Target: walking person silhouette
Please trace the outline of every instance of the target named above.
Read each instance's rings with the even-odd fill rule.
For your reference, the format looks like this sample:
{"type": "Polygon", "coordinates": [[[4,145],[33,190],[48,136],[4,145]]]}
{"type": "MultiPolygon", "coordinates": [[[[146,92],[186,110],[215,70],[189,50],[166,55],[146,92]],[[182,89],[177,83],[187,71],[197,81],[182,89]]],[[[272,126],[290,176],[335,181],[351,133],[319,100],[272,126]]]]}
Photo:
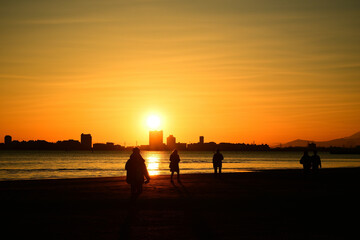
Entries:
{"type": "Polygon", "coordinates": [[[140,153],[140,149],[138,148],[134,148],[129,160],[127,162],[125,166],[127,173],[126,179],[127,183],[131,185],[131,195],[134,199],[142,193],[142,186],[144,182],[144,176],[146,179],[145,183],[147,183],[150,181],[150,177],[147,168],[145,164],[145,160],[142,157],[140,153]]]}
{"type": "Polygon", "coordinates": [[[171,182],[173,182],[173,178],[174,172],[177,172],[177,179],[179,183],[180,181],[180,177],[179,172],[180,174],[179,166],[180,158],[176,149],[175,149],[170,156],[170,163],[169,165],[171,173],[171,182]]]}
{"type": "Polygon", "coordinates": [[[315,174],[317,174],[319,170],[320,167],[321,169],[321,161],[319,155],[317,155],[317,151],[315,149],[314,152],[313,156],[311,156],[311,164],[312,172],[315,174]]]}
{"type": "Polygon", "coordinates": [[[308,174],[310,173],[311,165],[311,160],[309,154],[308,156],[308,151],[306,150],[303,155],[300,160],[300,164],[304,165],[303,166],[304,172],[304,174],[308,174]]]}
{"type": "Polygon", "coordinates": [[[214,175],[215,179],[216,177],[220,177],[221,173],[222,164],[222,160],[224,159],[223,155],[221,154],[219,149],[218,148],[216,152],[213,156],[213,161],[214,175]],[[217,171],[219,168],[219,173],[217,173],[217,171]]]}

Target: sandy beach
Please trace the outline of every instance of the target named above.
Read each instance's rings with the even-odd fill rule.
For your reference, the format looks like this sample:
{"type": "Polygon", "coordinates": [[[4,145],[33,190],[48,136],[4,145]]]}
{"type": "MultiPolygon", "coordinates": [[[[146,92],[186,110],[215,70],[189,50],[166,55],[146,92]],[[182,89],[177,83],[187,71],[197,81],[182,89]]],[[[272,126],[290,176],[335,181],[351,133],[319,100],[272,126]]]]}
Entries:
{"type": "Polygon", "coordinates": [[[2,218],[5,222],[2,226],[2,235],[9,234],[9,239],[163,239],[351,239],[358,225],[359,205],[359,180],[360,168],[322,169],[318,176],[304,177],[301,170],[279,170],[239,173],[224,173],[221,179],[216,179],[210,174],[196,174],[182,175],[180,183],[175,180],[173,184],[169,181],[169,176],[152,176],[151,182],[144,186],[144,193],[135,201],[130,201],[130,188],[124,177],[106,178],[10,181],[0,182],[2,218]]]}

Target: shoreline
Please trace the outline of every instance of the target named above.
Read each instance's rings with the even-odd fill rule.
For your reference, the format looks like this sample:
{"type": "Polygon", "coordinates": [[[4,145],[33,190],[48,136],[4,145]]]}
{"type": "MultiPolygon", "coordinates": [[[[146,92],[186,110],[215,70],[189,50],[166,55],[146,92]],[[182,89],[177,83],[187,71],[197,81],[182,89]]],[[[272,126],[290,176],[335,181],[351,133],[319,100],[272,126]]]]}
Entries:
{"type": "Polygon", "coordinates": [[[254,172],[234,173],[224,173],[220,179],[215,179],[212,174],[181,174],[181,182],[176,181],[172,184],[168,175],[152,176],[150,183],[145,185],[143,192],[135,202],[130,201],[130,187],[125,181],[125,177],[112,177],[6,181],[0,182],[0,197],[3,208],[3,218],[7,220],[3,228],[14,239],[25,237],[33,237],[39,239],[201,239],[241,239],[343,239],[352,234],[357,228],[357,221],[351,220],[359,214],[359,206],[360,196],[358,196],[360,168],[321,169],[319,175],[305,177],[301,169],[285,170],[266,170],[254,172]]]}
{"type": "MultiPolygon", "coordinates": [[[[0,181],[32,180],[45,179],[82,178],[105,177],[111,177],[124,176],[126,173],[124,167],[129,157],[127,153],[107,153],[99,154],[67,153],[60,154],[56,153],[49,154],[45,153],[31,154],[33,153],[14,153],[1,155],[1,163],[3,167],[0,170],[0,181]]],[[[223,162],[223,172],[240,172],[277,169],[300,169],[303,167],[299,163],[302,154],[298,153],[265,153],[245,152],[239,153],[229,152],[224,155],[225,159],[223,162]]],[[[208,153],[192,153],[188,152],[180,155],[181,159],[180,167],[181,174],[186,173],[212,173],[212,154],[208,153]]],[[[156,174],[169,175],[169,156],[165,153],[150,153],[144,152],[143,156],[146,161],[150,175],[156,174]]],[[[323,166],[327,168],[356,167],[360,167],[360,156],[330,155],[328,152],[321,155],[323,166]]]]}
{"type": "MultiPolygon", "coordinates": [[[[114,176],[94,177],[85,177],[63,178],[42,178],[36,179],[38,178],[20,179],[9,179],[1,180],[0,178],[0,185],[3,183],[9,182],[34,181],[44,181],[71,180],[87,180],[100,179],[98,180],[105,179],[103,180],[110,179],[123,179],[123,181],[126,177],[126,172],[125,175],[114,176]]],[[[298,172],[302,172],[299,174],[302,174],[303,169],[299,167],[300,168],[289,168],[267,169],[244,169],[240,171],[232,172],[224,172],[221,174],[225,175],[229,175],[246,173],[269,172],[267,173],[274,172],[286,172],[286,171],[299,173],[298,172]]],[[[319,172],[331,170],[352,169],[360,169],[360,167],[355,167],[351,166],[349,167],[343,167],[325,168],[321,168],[319,172]]],[[[181,176],[194,175],[213,175],[213,173],[208,172],[210,173],[181,173],[181,176]]],[[[159,177],[170,176],[170,172],[166,174],[151,175],[151,179],[152,177],[156,178],[159,177]]]]}

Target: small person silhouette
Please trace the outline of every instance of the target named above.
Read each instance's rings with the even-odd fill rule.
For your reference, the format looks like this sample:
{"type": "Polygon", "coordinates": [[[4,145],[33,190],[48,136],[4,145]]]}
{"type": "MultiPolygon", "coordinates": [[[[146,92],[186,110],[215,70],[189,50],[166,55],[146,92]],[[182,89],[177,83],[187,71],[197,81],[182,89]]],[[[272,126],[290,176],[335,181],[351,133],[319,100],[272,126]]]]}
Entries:
{"type": "Polygon", "coordinates": [[[127,183],[131,185],[131,194],[133,198],[134,198],[141,194],[142,192],[142,186],[144,182],[144,176],[146,179],[145,183],[147,183],[150,181],[150,177],[145,164],[145,160],[142,157],[140,153],[140,149],[138,148],[134,148],[129,160],[127,162],[125,166],[127,173],[126,179],[127,183]]]}
{"type": "Polygon", "coordinates": [[[311,165],[313,173],[317,174],[319,170],[320,167],[321,169],[321,161],[319,155],[317,155],[317,151],[315,149],[314,152],[313,156],[311,156],[311,165]]]}
{"type": "Polygon", "coordinates": [[[222,164],[222,160],[224,159],[223,155],[220,152],[218,148],[216,152],[213,156],[213,161],[214,175],[215,179],[216,177],[220,177],[221,173],[222,164]],[[219,173],[217,173],[217,169],[219,169],[219,173]]]}
{"type": "Polygon", "coordinates": [[[177,172],[177,178],[178,182],[180,181],[180,177],[179,172],[180,174],[179,166],[180,158],[176,149],[175,149],[170,156],[170,162],[169,166],[171,173],[171,182],[173,182],[173,178],[174,172],[177,172]]]}
{"type": "Polygon", "coordinates": [[[300,160],[300,164],[302,164],[303,165],[304,173],[307,174],[310,172],[311,166],[311,159],[309,155],[308,156],[308,151],[306,150],[303,155],[300,160]]]}

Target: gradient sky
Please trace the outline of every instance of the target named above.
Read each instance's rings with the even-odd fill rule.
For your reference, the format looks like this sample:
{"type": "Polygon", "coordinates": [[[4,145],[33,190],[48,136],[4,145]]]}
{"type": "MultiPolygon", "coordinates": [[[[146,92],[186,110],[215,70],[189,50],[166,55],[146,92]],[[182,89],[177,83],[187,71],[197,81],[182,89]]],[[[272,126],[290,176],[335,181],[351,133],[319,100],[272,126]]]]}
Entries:
{"type": "Polygon", "coordinates": [[[205,141],[276,143],[299,139],[325,140],[350,135],[360,130],[360,1],[334,0],[321,1],[295,0],[290,1],[276,0],[229,1],[225,0],[157,0],[104,0],[100,1],[90,0],[53,1],[47,0],[10,0],[0,2],[0,138],[7,134],[18,140],[41,139],[52,141],[67,139],[79,139],[82,132],[93,134],[93,142],[112,142],[131,145],[148,143],[146,119],[149,114],[156,113],[161,117],[165,137],[171,133],[181,142],[198,142],[198,135],[205,135],[205,141]]]}

